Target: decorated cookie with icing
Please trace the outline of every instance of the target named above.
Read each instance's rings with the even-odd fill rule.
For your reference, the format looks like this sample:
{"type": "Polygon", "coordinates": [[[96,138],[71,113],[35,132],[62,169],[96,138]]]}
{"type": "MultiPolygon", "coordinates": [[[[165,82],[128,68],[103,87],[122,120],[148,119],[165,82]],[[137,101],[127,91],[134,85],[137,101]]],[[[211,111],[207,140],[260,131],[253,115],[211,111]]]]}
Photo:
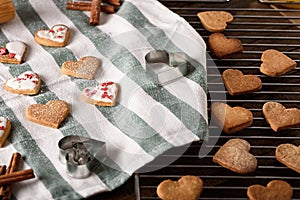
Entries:
{"type": "Polygon", "coordinates": [[[35,32],[35,38],[36,42],[40,44],[45,46],[58,47],[63,47],[67,45],[70,35],[70,30],[66,25],[60,24],[56,24],[58,25],[54,25],[51,29],[47,30],[39,30],[35,32]]]}
{"type": "Polygon", "coordinates": [[[82,100],[88,103],[93,104],[100,106],[113,106],[115,105],[118,93],[118,86],[116,83],[112,82],[103,82],[98,85],[99,86],[93,87],[89,87],[85,88],[82,92],[82,100]]]}
{"type": "Polygon", "coordinates": [[[26,94],[31,95],[36,94],[38,93],[41,86],[41,80],[39,75],[31,71],[26,71],[18,76],[18,77],[7,80],[5,85],[4,88],[9,92],[15,93],[18,94],[26,94]]]}
{"type": "Polygon", "coordinates": [[[21,64],[24,60],[24,59],[27,49],[26,45],[22,42],[18,41],[13,41],[6,44],[5,47],[0,47],[0,62],[4,63],[13,64],[21,64]]]}
{"type": "Polygon", "coordinates": [[[95,57],[91,56],[87,56],[82,58],[78,61],[68,61],[64,62],[61,68],[61,72],[66,75],[73,76],[79,78],[89,79],[93,79],[97,71],[97,70],[100,66],[100,60],[95,57]]]}
{"type": "Polygon", "coordinates": [[[9,135],[11,128],[11,124],[9,120],[7,118],[0,116],[0,148],[2,148],[3,147],[5,143],[7,138],[9,135]]]}

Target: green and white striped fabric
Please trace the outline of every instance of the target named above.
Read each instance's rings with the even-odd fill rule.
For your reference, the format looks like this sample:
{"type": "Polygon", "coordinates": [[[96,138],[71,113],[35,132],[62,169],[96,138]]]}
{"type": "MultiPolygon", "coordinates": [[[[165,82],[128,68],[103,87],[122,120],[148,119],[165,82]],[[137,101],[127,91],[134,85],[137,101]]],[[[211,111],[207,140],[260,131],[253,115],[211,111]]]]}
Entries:
{"type": "Polygon", "coordinates": [[[156,0],[128,0],[124,2],[117,13],[108,15],[101,12],[101,25],[94,27],[89,26],[89,12],[65,10],[66,1],[58,0],[14,0],[17,16],[13,21],[0,25],[0,46],[4,46],[8,41],[20,40],[28,45],[28,52],[26,56],[26,62],[20,65],[9,65],[0,63],[1,88],[7,79],[14,77],[27,70],[31,70],[39,74],[43,81],[39,94],[33,96],[17,95],[0,90],[0,115],[9,118],[13,127],[9,138],[4,147],[0,149],[0,165],[8,164],[12,153],[17,151],[21,153],[24,159],[24,168],[32,167],[37,178],[14,184],[13,195],[15,199],[81,199],[100,192],[113,190],[121,185],[137,170],[170,148],[185,145],[197,140],[205,138],[207,131],[207,92],[205,43],[195,30],[183,19],[166,8],[156,0]],[[58,141],[66,135],[79,135],[104,141],[106,143],[107,163],[100,165],[87,179],[77,179],[69,177],[66,172],[66,166],[59,161],[58,141]],[[146,76],[144,56],[150,51],[155,49],[173,52],[184,52],[188,55],[196,70],[185,77],[162,87],[157,86],[146,76]],[[24,116],[26,107],[32,104],[43,103],[54,99],[59,99],[67,101],[71,108],[71,112],[59,129],[48,128],[28,121],[24,116]],[[88,86],[94,86],[101,81],[113,80],[121,86],[117,104],[113,107],[101,107],[84,103],[80,98],[81,90],[88,86]],[[81,59],[85,56],[95,56],[101,60],[101,68],[97,74],[95,80],[88,80],[73,78],[61,74],[60,69],[63,61],[81,59]],[[70,41],[66,47],[60,48],[43,47],[34,41],[34,31],[43,28],[50,28],[56,24],[64,24],[71,28],[71,36],[70,41]]]}

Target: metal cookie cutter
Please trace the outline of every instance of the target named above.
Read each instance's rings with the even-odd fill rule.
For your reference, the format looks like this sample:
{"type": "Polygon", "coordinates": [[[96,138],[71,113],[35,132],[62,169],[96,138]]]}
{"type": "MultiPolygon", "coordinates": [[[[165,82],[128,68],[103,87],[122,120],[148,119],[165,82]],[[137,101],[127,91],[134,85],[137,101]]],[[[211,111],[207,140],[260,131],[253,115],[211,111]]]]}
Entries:
{"type": "Polygon", "coordinates": [[[92,164],[95,160],[102,162],[105,158],[106,152],[105,143],[101,141],[96,140],[85,137],[73,135],[64,137],[60,140],[58,144],[59,148],[59,158],[67,167],[67,172],[71,177],[78,178],[83,178],[88,177],[93,170],[93,164],[92,164]]]}
{"type": "Polygon", "coordinates": [[[161,50],[155,50],[148,53],[147,53],[145,57],[146,63],[146,72],[149,77],[156,83],[160,85],[165,85],[185,76],[195,70],[195,68],[187,61],[187,57],[185,53],[181,52],[175,53],[168,53],[167,51],[161,50]]]}

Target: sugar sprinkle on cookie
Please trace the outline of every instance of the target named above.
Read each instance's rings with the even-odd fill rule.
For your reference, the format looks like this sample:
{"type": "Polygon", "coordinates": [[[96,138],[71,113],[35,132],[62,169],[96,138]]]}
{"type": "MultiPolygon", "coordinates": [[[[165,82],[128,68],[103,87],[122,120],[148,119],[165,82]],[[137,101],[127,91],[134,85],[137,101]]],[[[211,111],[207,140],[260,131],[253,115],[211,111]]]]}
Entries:
{"type": "Polygon", "coordinates": [[[217,152],[214,156],[212,161],[234,172],[242,174],[245,174],[253,172],[257,169],[257,160],[253,155],[249,153],[251,145],[245,140],[241,139],[236,138],[238,139],[231,139],[224,144],[217,152]]]}
{"type": "Polygon", "coordinates": [[[214,32],[221,32],[225,30],[227,26],[227,22],[228,23],[232,22],[234,18],[233,17],[229,12],[223,11],[206,11],[202,12],[196,13],[201,22],[203,26],[207,31],[214,32]]]}
{"type": "Polygon", "coordinates": [[[157,189],[157,194],[161,199],[166,200],[197,200],[200,196],[203,189],[203,182],[200,177],[187,175],[182,177],[177,181],[167,180],[162,181],[158,186],[157,189]]]}
{"type": "Polygon", "coordinates": [[[27,107],[26,111],[26,115],[25,115],[27,119],[38,124],[46,126],[53,128],[58,128],[59,126],[64,120],[67,116],[69,114],[70,110],[68,103],[62,100],[51,100],[53,101],[48,101],[45,105],[41,104],[34,104],[27,107]]]}
{"type": "Polygon", "coordinates": [[[67,61],[62,64],[61,71],[63,74],[76,77],[79,78],[89,79],[93,79],[97,71],[97,70],[100,66],[100,60],[95,57],[91,56],[87,56],[82,58],[78,61],[67,61]]]}

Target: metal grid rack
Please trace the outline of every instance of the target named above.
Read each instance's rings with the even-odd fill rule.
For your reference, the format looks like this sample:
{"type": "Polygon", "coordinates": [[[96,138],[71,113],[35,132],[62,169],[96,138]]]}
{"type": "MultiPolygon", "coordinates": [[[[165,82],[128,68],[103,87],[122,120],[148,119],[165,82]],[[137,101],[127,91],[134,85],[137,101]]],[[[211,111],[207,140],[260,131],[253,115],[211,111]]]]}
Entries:
{"type": "MultiPolygon", "coordinates": [[[[274,155],[276,146],[283,143],[291,143],[300,146],[300,128],[293,128],[276,133],[270,129],[263,116],[261,109],[264,103],[268,101],[277,101],[288,107],[300,108],[300,73],[299,66],[285,75],[278,77],[268,77],[260,73],[259,69],[261,55],[264,50],[274,48],[284,53],[300,64],[300,10],[279,8],[275,9],[266,4],[261,4],[257,1],[252,0],[253,8],[246,8],[235,4],[234,0],[228,3],[193,4],[193,6],[188,6],[181,4],[174,5],[166,0],[162,0],[166,6],[186,19],[207,42],[210,33],[204,30],[196,14],[201,11],[212,10],[225,10],[234,15],[234,21],[228,25],[224,33],[228,38],[239,38],[243,42],[244,52],[223,60],[212,59],[219,69],[218,73],[208,64],[208,73],[209,95],[223,93],[219,88],[223,83],[220,75],[224,70],[229,68],[242,70],[244,74],[254,74],[259,76],[264,84],[261,90],[253,93],[237,96],[230,96],[226,91],[227,103],[232,106],[242,106],[252,111],[254,118],[252,126],[232,135],[222,133],[220,137],[215,134],[217,127],[211,125],[209,139],[217,139],[217,144],[212,147],[212,151],[203,158],[199,158],[199,150],[202,144],[201,142],[195,142],[187,149],[183,155],[171,164],[157,171],[135,175],[136,199],[141,200],[152,200],[157,199],[156,188],[161,181],[168,179],[176,180],[185,175],[197,175],[204,181],[204,189],[200,198],[208,200],[217,199],[248,199],[246,194],[248,186],[255,184],[266,185],[270,180],[278,179],[287,181],[293,188],[293,199],[300,199],[300,174],[286,167],[277,161],[274,155]],[[253,173],[246,175],[240,175],[230,171],[212,162],[212,158],[216,151],[229,139],[238,137],[247,140],[251,145],[251,151],[256,157],[258,161],[258,169],[253,173]]],[[[179,157],[175,148],[160,157],[179,157]]],[[[146,166],[151,169],[158,166],[156,161],[146,166]]],[[[209,99],[209,105],[214,102],[219,99],[209,99]]]]}

